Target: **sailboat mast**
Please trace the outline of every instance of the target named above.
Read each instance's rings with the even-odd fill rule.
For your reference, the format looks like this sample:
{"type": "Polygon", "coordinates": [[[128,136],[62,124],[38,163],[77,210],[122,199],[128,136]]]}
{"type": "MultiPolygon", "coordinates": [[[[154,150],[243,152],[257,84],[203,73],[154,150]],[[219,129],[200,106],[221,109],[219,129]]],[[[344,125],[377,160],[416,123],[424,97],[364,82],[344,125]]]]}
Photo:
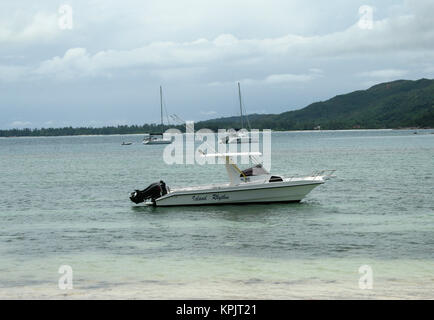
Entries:
{"type": "Polygon", "coordinates": [[[163,109],[162,94],[162,87],[160,84],[160,99],[161,115],[161,126],[163,130],[163,109]]]}
{"type": "Polygon", "coordinates": [[[240,110],[240,114],[241,126],[241,130],[243,127],[243,117],[242,104],[242,100],[240,87],[240,83],[238,81],[238,88],[239,96],[240,110]]]}

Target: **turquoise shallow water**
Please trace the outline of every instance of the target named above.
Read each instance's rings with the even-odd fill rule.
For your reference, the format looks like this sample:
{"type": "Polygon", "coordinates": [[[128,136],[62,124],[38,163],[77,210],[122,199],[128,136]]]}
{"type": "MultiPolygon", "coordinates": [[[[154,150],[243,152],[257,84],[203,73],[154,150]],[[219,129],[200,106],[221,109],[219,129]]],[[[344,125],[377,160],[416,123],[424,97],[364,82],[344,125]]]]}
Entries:
{"type": "Polygon", "coordinates": [[[208,166],[166,165],[162,160],[163,146],[144,146],[140,144],[142,136],[109,136],[0,139],[0,298],[29,297],[59,298],[65,297],[164,298],[246,298],[413,297],[433,298],[434,284],[434,135],[432,130],[420,130],[416,136],[412,131],[285,132],[272,134],[272,172],[284,175],[307,174],[319,169],[337,169],[335,178],[314,190],[301,204],[280,204],[206,207],[156,208],[133,205],[128,198],[129,192],[163,178],[170,187],[226,181],[224,167],[217,165],[208,166]],[[374,272],[375,285],[368,296],[358,288],[358,267],[364,264],[370,265],[374,272]],[[65,292],[57,288],[59,265],[69,264],[74,270],[74,290],[65,292]],[[121,146],[121,141],[134,141],[133,146],[121,146]]]}

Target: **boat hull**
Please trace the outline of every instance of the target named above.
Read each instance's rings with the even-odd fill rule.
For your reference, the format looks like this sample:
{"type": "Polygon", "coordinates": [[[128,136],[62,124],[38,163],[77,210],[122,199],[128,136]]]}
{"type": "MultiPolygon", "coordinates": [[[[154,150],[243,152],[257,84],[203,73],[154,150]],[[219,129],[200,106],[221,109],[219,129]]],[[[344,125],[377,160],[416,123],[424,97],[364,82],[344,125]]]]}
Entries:
{"type": "Polygon", "coordinates": [[[251,143],[257,143],[259,142],[258,139],[247,136],[232,136],[227,139],[225,139],[221,140],[221,143],[226,144],[234,144],[251,143]]]}
{"type": "Polygon", "coordinates": [[[170,140],[159,140],[157,141],[143,141],[143,144],[148,145],[157,145],[166,144],[170,144],[173,142],[170,140]]]}
{"type": "Polygon", "coordinates": [[[235,204],[258,203],[291,202],[299,202],[310,192],[316,187],[324,182],[313,181],[312,182],[299,184],[279,183],[271,183],[261,186],[252,186],[245,188],[235,188],[231,187],[215,189],[211,189],[184,191],[175,191],[155,200],[155,206],[187,206],[210,205],[235,204]]]}

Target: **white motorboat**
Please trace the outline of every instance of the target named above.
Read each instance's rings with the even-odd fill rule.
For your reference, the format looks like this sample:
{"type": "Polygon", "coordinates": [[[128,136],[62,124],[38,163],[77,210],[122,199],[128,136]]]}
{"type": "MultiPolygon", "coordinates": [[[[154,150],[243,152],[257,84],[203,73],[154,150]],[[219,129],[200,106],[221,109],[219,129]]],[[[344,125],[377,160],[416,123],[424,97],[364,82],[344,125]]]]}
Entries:
{"type": "Polygon", "coordinates": [[[240,156],[251,156],[260,155],[260,153],[222,153],[218,154],[204,154],[205,157],[225,157],[225,165],[229,179],[229,183],[218,185],[196,186],[181,188],[170,190],[163,181],[152,184],[147,188],[141,191],[137,190],[131,193],[130,199],[137,204],[144,202],[147,204],[155,206],[180,206],[203,205],[240,204],[254,203],[293,202],[299,202],[310,192],[318,186],[324,183],[334,170],[329,170],[316,173],[309,176],[287,178],[271,175],[260,163],[254,166],[245,170],[241,170],[233,161],[233,157],[240,156]]]}
{"type": "MultiPolygon", "coordinates": [[[[159,132],[161,133],[151,133],[146,137],[143,140],[143,144],[148,145],[152,145],[171,144],[173,141],[169,139],[164,138],[164,134],[163,131],[159,132]]],[[[163,119],[163,97],[162,88],[160,85],[160,104],[161,124],[161,130],[163,130],[164,126],[163,119]]]]}

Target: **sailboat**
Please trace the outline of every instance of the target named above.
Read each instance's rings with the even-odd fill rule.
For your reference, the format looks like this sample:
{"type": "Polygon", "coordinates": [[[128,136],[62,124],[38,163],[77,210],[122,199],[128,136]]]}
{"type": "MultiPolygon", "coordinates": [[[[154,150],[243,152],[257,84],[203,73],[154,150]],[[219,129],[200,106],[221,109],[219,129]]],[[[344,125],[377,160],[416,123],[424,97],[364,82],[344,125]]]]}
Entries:
{"type": "Polygon", "coordinates": [[[240,107],[240,117],[241,127],[242,128],[237,131],[234,130],[228,134],[228,135],[221,139],[220,143],[228,144],[237,143],[235,144],[245,143],[249,143],[253,142],[248,132],[245,131],[248,131],[242,127],[244,127],[243,118],[243,114],[242,99],[241,94],[240,83],[238,82],[239,103],[240,107]]]}
{"type": "Polygon", "coordinates": [[[143,144],[147,145],[166,144],[171,144],[172,140],[164,138],[163,127],[164,129],[163,118],[163,99],[162,86],[160,86],[160,99],[161,119],[161,132],[159,133],[151,133],[146,137],[144,138],[143,143],[143,144]]]}

